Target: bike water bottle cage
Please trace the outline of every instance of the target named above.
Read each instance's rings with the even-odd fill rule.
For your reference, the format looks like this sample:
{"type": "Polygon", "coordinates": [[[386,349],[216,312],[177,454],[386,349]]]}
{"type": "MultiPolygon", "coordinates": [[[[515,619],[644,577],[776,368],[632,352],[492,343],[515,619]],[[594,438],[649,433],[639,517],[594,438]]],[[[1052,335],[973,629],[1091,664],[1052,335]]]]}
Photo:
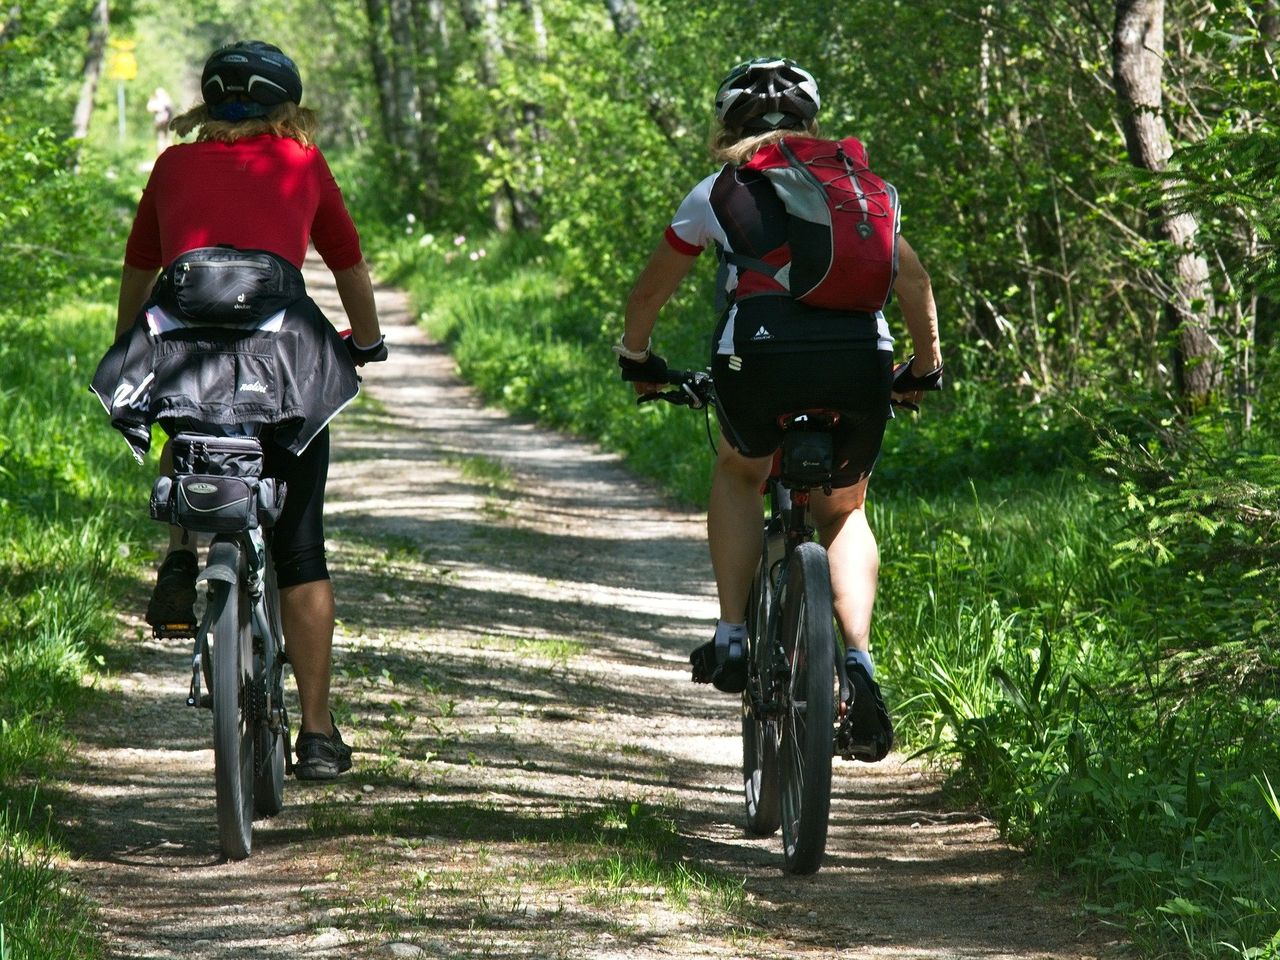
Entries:
{"type": "Polygon", "coordinates": [[[833,438],[830,431],[840,420],[839,414],[833,411],[808,411],[780,417],[780,423],[786,431],[781,449],[780,478],[784,486],[799,488],[829,487],[834,468],[833,438]]]}

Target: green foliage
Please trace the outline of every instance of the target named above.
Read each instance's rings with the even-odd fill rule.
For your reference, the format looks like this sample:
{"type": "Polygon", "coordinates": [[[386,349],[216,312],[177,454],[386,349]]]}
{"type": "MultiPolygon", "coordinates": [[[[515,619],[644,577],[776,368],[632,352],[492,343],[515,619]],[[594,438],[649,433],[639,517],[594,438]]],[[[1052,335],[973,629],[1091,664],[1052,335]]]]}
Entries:
{"type": "Polygon", "coordinates": [[[76,174],[77,145],[68,141],[76,87],[74,81],[81,56],[78,42],[67,43],[82,29],[87,37],[88,3],[82,11],[63,3],[39,2],[23,4],[4,24],[5,32],[0,35],[0,288],[5,290],[6,308],[18,313],[35,314],[53,292],[61,290],[72,279],[99,272],[105,217],[100,201],[101,181],[91,174],[76,174]]]}
{"type": "Polygon", "coordinates": [[[93,960],[103,954],[91,926],[91,913],[83,898],[64,889],[64,879],[53,863],[56,850],[47,830],[33,829],[33,815],[37,799],[33,794],[25,807],[8,802],[0,811],[0,960],[93,960]]]}
{"type": "MultiPolygon", "coordinates": [[[[63,754],[66,718],[84,702],[85,680],[100,667],[102,644],[116,632],[115,608],[137,576],[136,558],[147,535],[141,473],[85,387],[112,322],[106,305],[89,310],[62,310],[39,322],[0,313],[10,335],[0,348],[0,583],[0,804],[13,804],[63,754]]],[[[97,953],[77,900],[64,895],[44,844],[33,841],[26,827],[11,818],[0,821],[0,890],[0,924],[16,957],[96,957],[97,953]]]]}

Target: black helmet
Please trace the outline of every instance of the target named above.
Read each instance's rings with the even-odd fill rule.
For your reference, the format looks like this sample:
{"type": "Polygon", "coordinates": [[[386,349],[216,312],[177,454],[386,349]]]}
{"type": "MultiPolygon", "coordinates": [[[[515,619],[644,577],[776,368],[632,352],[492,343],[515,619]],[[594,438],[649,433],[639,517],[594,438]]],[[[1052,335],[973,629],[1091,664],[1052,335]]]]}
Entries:
{"type": "Polygon", "coordinates": [[[789,59],[775,57],[750,60],[735,66],[721,83],[716,96],[716,115],[728,128],[759,132],[783,128],[798,129],[814,118],[820,106],[820,98],[816,81],[812,75],[789,59]]]}
{"type": "Polygon", "coordinates": [[[241,41],[220,48],[210,56],[204,67],[201,80],[202,95],[214,119],[232,121],[266,115],[273,107],[286,102],[301,103],[302,81],[296,64],[276,46],[260,41],[241,41]]]}

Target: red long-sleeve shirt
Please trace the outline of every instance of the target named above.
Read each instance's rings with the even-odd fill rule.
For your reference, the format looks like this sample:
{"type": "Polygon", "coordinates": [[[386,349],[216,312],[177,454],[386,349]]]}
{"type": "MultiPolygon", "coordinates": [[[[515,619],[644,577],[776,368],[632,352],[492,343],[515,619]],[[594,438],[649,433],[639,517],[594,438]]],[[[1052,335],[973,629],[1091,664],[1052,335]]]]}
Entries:
{"type": "Polygon", "coordinates": [[[139,203],[125,253],[126,265],[145,270],[161,268],[189,249],[220,244],[271,251],[301,268],[310,238],[329,269],[337,271],[356,265],[362,258],[359,237],[338,186],[319,148],[303,146],[292,139],[265,134],[227,143],[209,141],[175,145],[159,156],[139,203]]]}

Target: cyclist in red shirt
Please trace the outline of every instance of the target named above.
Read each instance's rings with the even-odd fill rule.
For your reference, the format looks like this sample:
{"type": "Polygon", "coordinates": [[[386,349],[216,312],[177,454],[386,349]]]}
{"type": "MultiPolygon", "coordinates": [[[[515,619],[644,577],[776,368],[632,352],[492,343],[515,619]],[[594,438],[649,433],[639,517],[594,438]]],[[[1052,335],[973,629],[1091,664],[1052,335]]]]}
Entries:
{"type": "MultiPolygon", "coordinates": [[[[187,325],[165,313],[163,292],[173,270],[159,271],[195,249],[230,245],[259,260],[273,261],[298,293],[295,303],[277,316],[285,324],[294,308],[304,321],[323,316],[304,293],[300,270],[310,241],[333,273],[352,330],[346,348],[356,365],[386,358],[371,281],[355,228],[333,176],[315,142],[315,113],[300,106],[302,83],[296,65],[275,46],[254,40],[222,47],[209,57],[202,75],[203,103],[171,121],[179,136],[197,131],[195,142],[171,146],[157,160],[141,198],[127,245],[118,301],[117,338],[146,323],[153,338],[166,332],[163,324],[187,325]]],[[[325,427],[296,454],[264,435],[265,470],[288,484],[284,511],[275,528],[272,543],[288,657],[295,673],[302,713],[295,772],[302,779],[331,779],[351,767],[351,752],[331,720],[329,696],[335,605],[325,559],[322,517],[329,435],[325,427]]],[[[180,528],[171,528],[171,543],[146,614],[148,623],[194,622],[196,548],[180,528]]]]}

